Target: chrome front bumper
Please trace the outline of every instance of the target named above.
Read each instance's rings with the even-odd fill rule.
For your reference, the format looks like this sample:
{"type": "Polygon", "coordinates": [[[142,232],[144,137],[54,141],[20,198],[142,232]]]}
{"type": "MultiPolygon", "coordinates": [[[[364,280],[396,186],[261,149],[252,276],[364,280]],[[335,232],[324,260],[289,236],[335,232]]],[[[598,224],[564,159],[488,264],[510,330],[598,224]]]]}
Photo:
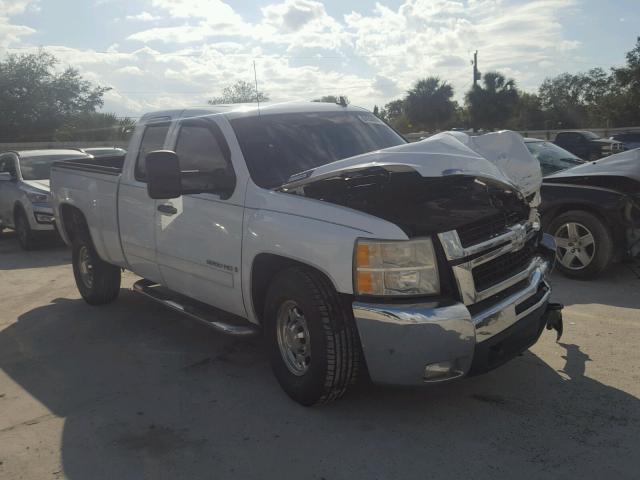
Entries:
{"type": "MultiPolygon", "coordinates": [[[[462,301],[445,306],[434,303],[404,304],[389,304],[353,302],[353,311],[370,376],[373,382],[400,385],[419,385],[450,380],[467,375],[472,370],[477,373],[477,363],[490,364],[477,357],[489,349],[481,346],[495,348],[493,339],[499,338],[501,342],[509,342],[512,335],[516,344],[524,347],[515,353],[525,349],[537,340],[544,326],[551,289],[544,279],[553,257],[550,251],[533,257],[527,268],[510,279],[499,291],[505,292],[504,298],[494,300],[484,292],[478,292],[462,289],[462,301]],[[526,334],[532,338],[521,338],[524,325],[527,324],[526,334]],[[517,291],[509,294],[509,288],[518,285],[517,291]],[[477,310],[484,305],[483,300],[490,302],[485,308],[477,310]]],[[[466,277],[455,275],[460,287],[465,287],[460,280],[466,277]]],[[[461,265],[463,271],[468,271],[467,266],[461,265]]]]}
{"type": "Polygon", "coordinates": [[[535,313],[542,311],[537,317],[541,317],[549,300],[550,289],[541,279],[545,269],[539,267],[532,274],[528,287],[475,316],[461,303],[440,307],[434,304],[387,305],[353,302],[353,310],[370,376],[374,382],[401,385],[417,385],[452,379],[466,375],[472,367],[476,345],[505,330],[535,313]],[[451,365],[450,374],[433,380],[425,377],[425,367],[446,362],[451,365]],[[537,295],[540,288],[543,294],[530,306],[526,302],[537,295]],[[520,312],[518,307],[524,304],[527,308],[520,312]]]}

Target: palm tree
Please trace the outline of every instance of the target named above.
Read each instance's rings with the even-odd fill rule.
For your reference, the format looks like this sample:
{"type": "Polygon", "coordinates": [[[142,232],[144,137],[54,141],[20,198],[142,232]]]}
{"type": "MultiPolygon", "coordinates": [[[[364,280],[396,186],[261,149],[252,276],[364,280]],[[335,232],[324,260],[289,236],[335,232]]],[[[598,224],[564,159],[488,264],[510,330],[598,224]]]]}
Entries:
{"type": "Polygon", "coordinates": [[[454,94],[453,87],[445,81],[441,81],[439,77],[428,77],[418,81],[414,84],[413,88],[408,91],[405,101],[406,114],[410,122],[416,126],[420,126],[429,130],[436,130],[441,128],[452,119],[455,109],[455,104],[452,99],[454,94]]]}
{"type": "Polygon", "coordinates": [[[517,104],[519,95],[516,86],[515,80],[507,78],[499,72],[488,72],[483,75],[483,86],[473,86],[466,96],[466,101],[471,119],[474,128],[483,128],[493,130],[505,127],[507,122],[511,117],[517,104]]]}

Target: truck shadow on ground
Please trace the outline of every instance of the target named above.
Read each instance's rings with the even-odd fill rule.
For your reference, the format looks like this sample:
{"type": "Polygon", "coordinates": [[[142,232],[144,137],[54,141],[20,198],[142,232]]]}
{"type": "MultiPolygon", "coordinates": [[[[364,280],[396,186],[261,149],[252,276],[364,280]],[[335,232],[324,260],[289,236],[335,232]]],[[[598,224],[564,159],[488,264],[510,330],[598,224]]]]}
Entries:
{"type": "Polygon", "coordinates": [[[71,259],[71,252],[66,246],[62,240],[48,235],[39,239],[35,249],[30,251],[25,251],[20,248],[15,232],[10,231],[5,231],[0,234],[0,270],[11,270],[48,267],[62,265],[70,263],[71,259]]]}
{"type": "MultiPolygon", "coordinates": [[[[339,402],[325,407],[308,409],[293,403],[283,394],[270,371],[258,339],[247,341],[224,337],[123,289],[119,301],[104,307],[90,307],[80,300],[59,299],[21,315],[17,322],[0,331],[0,369],[56,416],[65,418],[60,450],[64,475],[69,479],[318,478],[423,478],[427,471],[439,478],[473,477],[566,478],[585,472],[594,478],[617,473],[619,478],[629,478],[637,465],[637,434],[640,423],[640,399],[584,376],[588,356],[572,343],[558,344],[557,351],[566,358],[563,370],[558,372],[530,352],[489,374],[426,390],[409,390],[361,385],[339,402]]],[[[28,431],[49,420],[21,417],[21,409],[0,394],[0,409],[15,409],[14,423],[2,431],[25,429],[17,438],[28,438],[28,431]]],[[[0,456],[6,468],[15,459],[0,456]]]]}

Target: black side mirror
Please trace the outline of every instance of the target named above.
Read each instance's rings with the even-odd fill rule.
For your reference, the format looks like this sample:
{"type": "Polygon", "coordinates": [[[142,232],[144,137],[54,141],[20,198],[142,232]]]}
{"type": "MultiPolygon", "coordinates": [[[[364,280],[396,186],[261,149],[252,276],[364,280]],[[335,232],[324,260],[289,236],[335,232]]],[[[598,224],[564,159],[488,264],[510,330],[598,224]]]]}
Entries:
{"type": "Polygon", "coordinates": [[[149,197],[153,199],[170,199],[180,197],[182,193],[181,178],[181,171],[178,157],[173,151],[163,150],[159,150],[148,153],[145,158],[147,178],[147,189],[149,197]]]}

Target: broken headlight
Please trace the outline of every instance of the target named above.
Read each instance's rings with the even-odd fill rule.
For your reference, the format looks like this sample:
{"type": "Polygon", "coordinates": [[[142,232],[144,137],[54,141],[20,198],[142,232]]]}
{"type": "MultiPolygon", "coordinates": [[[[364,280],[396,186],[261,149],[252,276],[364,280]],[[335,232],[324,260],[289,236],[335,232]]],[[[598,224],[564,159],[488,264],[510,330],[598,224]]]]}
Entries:
{"type": "Polygon", "coordinates": [[[429,295],[440,293],[440,284],[435,253],[431,239],[425,239],[402,241],[379,241],[367,239],[359,239],[356,244],[354,264],[354,290],[356,295],[383,296],[429,295]]]}

